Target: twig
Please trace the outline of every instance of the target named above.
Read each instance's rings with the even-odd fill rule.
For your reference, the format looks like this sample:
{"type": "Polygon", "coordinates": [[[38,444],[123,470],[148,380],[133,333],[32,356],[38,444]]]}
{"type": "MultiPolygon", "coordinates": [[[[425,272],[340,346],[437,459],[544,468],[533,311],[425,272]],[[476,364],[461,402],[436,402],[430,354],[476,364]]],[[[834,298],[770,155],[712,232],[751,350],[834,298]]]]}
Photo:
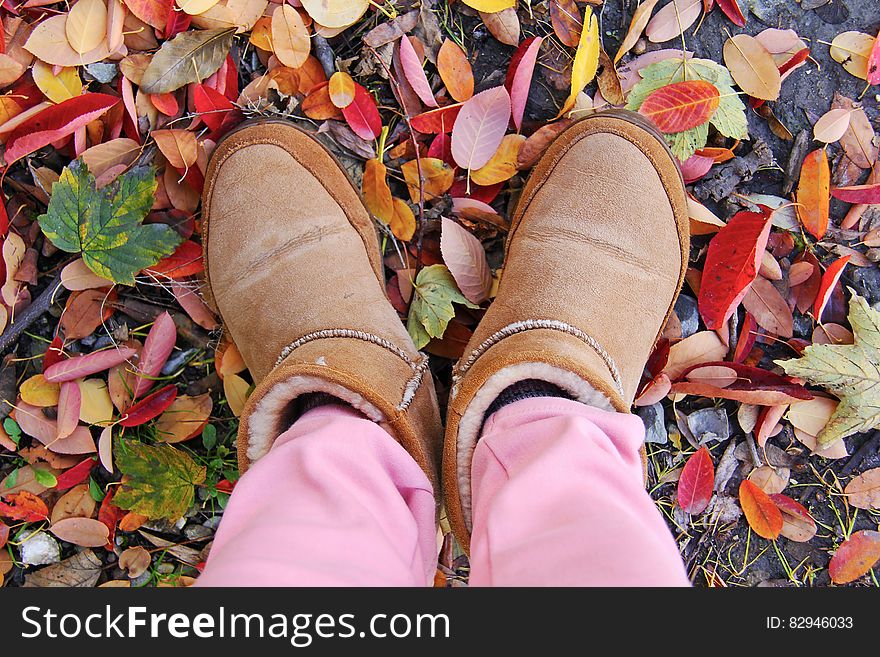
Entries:
{"type": "MultiPolygon", "coordinates": [[[[156,317],[166,309],[149,303],[130,298],[124,298],[110,305],[114,308],[140,322],[146,323],[154,321],[156,317]]],[[[209,335],[196,326],[194,322],[184,315],[176,311],[167,309],[177,328],[181,336],[188,342],[196,346],[202,347],[208,343],[209,335]]]]}
{"type": "Polygon", "coordinates": [[[846,476],[850,474],[870,455],[875,454],[880,446],[880,431],[874,431],[871,437],[867,439],[848,461],[846,465],[840,471],[839,476],[846,476]]]}
{"type": "Polygon", "coordinates": [[[335,59],[335,55],[326,38],[316,33],[313,39],[315,53],[317,58],[321,64],[327,78],[329,78],[336,72],[335,59]]]}
{"type": "Polygon", "coordinates": [[[46,312],[55,300],[56,293],[61,287],[61,277],[60,272],[47,287],[25,310],[18,314],[14,321],[0,336],[0,353],[4,353],[32,324],[46,312]]]}

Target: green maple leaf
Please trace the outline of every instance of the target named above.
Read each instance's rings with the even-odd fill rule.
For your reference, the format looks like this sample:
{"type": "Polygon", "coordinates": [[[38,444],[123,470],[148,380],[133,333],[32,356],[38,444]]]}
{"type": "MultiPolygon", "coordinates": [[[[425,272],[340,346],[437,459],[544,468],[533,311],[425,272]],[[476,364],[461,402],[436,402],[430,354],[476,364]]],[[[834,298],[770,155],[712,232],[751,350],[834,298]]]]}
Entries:
{"type": "Polygon", "coordinates": [[[170,445],[161,444],[152,446],[133,440],[128,440],[117,437],[114,447],[115,464],[128,479],[119,487],[112,501],[121,508],[145,515],[152,519],[163,518],[175,520],[183,516],[194,501],[194,487],[203,483],[206,477],[206,468],[199,465],[183,451],[170,445]]]}
{"type": "Polygon", "coordinates": [[[647,97],[656,90],[667,85],[686,80],[700,79],[713,84],[720,92],[719,106],[706,123],[679,133],[666,135],[666,139],[677,158],[683,162],[706,144],[709,124],[713,125],[722,135],[737,139],[748,139],[748,128],[745,107],[733,87],[734,82],[728,70],[723,66],[711,60],[674,58],[661,61],[648,66],[640,71],[642,79],[631,90],[627,100],[627,108],[636,111],[647,97]]]}
{"type": "Polygon", "coordinates": [[[870,307],[866,300],[852,292],[850,303],[849,319],[854,335],[854,345],[831,345],[825,344],[811,345],[805,349],[801,358],[775,361],[787,374],[805,379],[811,384],[821,386],[839,398],[840,404],[817,438],[820,447],[826,446],[841,438],[880,426],[880,313],[870,307]]]}
{"type": "Polygon", "coordinates": [[[415,280],[412,300],[408,316],[407,329],[417,348],[420,349],[427,345],[431,338],[442,338],[449,322],[455,315],[454,302],[473,308],[479,307],[469,301],[461,292],[447,267],[443,265],[438,264],[426,267],[421,270],[415,280]]]}
{"type": "Polygon", "coordinates": [[[38,218],[42,231],[57,248],[70,253],[81,253],[85,263],[96,274],[117,283],[133,285],[135,274],[173,252],[182,240],[178,233],[165,224],[141,224],[153,205],[157,182],[153,167],[142,166],[136,167],[119,177],[114,183],[98,190],[94,178],[82,161],[77,160],[64,169],[59,179],[53,186],[47,213],[38,218]]]}

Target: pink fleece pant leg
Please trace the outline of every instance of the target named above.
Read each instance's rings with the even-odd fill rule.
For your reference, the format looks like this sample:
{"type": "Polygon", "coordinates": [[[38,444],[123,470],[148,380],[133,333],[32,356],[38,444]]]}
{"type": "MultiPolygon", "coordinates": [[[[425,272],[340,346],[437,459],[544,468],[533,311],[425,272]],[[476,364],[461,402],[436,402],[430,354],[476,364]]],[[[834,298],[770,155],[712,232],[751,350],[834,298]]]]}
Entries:
{"type": "Polygon", "coordinates": [[[322,406],[307,413],[277,439],[269,454],[256,462],[237,483],[216,536],[205,570],[197,584],[204,586],[425,586],[433,581],[437,557],[434,495],[427,477],[402,446],[379,426],[343,406],[322,406]]]}
{"type": "Polygon", "coordinates": [[[644,488],[641,462],[638,452],[644,436],[643,422],[636,416],[604,411],[569,400],[553,398],[532,398],[510,404],[488,419],[475,452],[472,467],[474,522],[471,544],[471,585],[520,586],[689,586],[676,545],[658,510],[644,488]]]}
{"type": "MultiPolygon", "coordinates": [[[[601,411],[565,400],[538,397],[510,404],[489,419],[476,449],[473,465],[474,518],[471,581],[475,585],[688,585],[674,542],[660,515],[643,488],[638,450],[644,432],[638,417],[601,411]]],[[[199,586],[427,585],[431,582],[436,563],[434,503],[428,479],[402,447],[379,426],[338,405],[311,410],[277,440],[270,453],[254,464],[238,483],[228,505],[199,586]]]]}

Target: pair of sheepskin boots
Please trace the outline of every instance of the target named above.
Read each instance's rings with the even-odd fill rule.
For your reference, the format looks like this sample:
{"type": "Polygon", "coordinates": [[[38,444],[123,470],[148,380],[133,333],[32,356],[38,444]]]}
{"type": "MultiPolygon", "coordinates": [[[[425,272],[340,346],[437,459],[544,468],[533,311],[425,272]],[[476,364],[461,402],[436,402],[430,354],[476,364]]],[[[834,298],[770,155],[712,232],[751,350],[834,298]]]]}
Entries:
{"type": "Polygon", "coordinates": [[[250,122],[223,139],[212,155],[204,189],[204,245],[209,297],[257,383],[241,417],[238,446],[241,470],[267,453],[278,435],[289,428],[296,398],[321,391],[347,403],[388,430],[424,469],[440,500],[441,460],[443,496],[451,527],[467,550],[471,524],[471,460],[486,412],[499,393],[519,381],[538,379],[553,384],[581,403],[628,413],[645,363],[680,289],[688,259],[689,239],[687,201],[680,172],[661,136],[638,115],[618,111],[598,114],[575,123],[559,135],[532,171],[511,221],[500,288],[455,369],[444,436],[428,358],[417,350],[387,297],[376,230],[357,190],[333,156],[307,133],[284,121],[250,122]]]}

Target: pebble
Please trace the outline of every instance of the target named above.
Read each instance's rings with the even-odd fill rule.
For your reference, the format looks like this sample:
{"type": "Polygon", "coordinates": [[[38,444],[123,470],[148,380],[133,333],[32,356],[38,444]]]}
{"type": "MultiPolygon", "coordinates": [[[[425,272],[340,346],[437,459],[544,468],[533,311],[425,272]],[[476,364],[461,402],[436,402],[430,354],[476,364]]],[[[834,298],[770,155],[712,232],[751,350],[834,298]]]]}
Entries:
{"type": "Polygon", "coordinates": [[[651,405],[638,408],[636,412],[642,420],[646,428],[645,443],[665,444],[668,440],[668,436],[665,424],[665,418],[664,411],[661,401],[651,405]]]}
{"type": "Polygon", "coordinates": [[[183,532],[187,539],[196,541],[205,539],[213,536],[214,530],[203,525],[193,524],[189,524],[184,528],[183,532]]]}
{"type": "Polygon", "coordinates": [[[687,416],[687,425],[700,445],[710,441],[726,441],[730,435],[728,418],[726,412],[722,409],[710,408],[706,408],[695,411],[687,416]]]}
{"type": "Polygon", "coordinates": [[[674,305],[674,310],[680,322],[681,326],[682,338],[686,338],[696,333],[699,327],[699,321],[697,301],[692,297],[685,294],[680,294],[674,305]]]}
{"type": "Polygon", "coordinates": [[[29,530],[22,533],[21,537],[20,556],[22,563],[26,565],[44,565],[57,563],[61,561],[61,552],[59,543],[51,536],[47,533],[42,531],[29,530]]]}

